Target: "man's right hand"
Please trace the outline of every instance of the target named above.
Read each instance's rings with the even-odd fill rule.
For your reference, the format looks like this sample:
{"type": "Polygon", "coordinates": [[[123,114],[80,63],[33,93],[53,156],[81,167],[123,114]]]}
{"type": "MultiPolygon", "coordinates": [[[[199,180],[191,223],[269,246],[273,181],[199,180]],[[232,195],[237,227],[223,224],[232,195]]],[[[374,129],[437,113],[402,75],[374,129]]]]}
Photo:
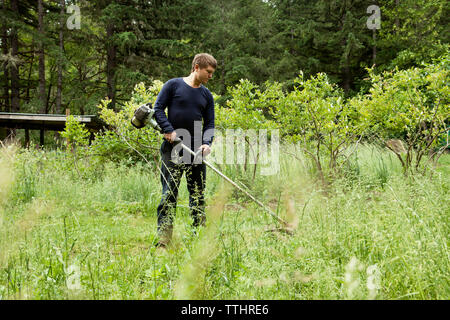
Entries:
{"type": "Polygon", "coordinates": [[[164,136],[165,139],[171,143],[173,143],[176,137],[176,132],[174,131],[170,133],[165,133],[164,136]]]}

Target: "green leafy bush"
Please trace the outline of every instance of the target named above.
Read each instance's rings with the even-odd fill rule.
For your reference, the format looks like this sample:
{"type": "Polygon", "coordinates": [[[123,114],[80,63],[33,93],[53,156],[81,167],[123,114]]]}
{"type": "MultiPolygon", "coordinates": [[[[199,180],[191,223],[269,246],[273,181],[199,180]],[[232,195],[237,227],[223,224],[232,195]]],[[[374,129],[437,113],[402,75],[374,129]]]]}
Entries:
{"type": "Polygon", "coordinates": [[[421,170],[421,163],[426,155],[430,155],[429,159],[435,162],[447,147],[449,143],[439,146],[439,139],[449,131],[448,121],[450,114],[449,100],[450,94],[450,56],[446,55],[436,64],[428,65],[423,68],[414,68],[393,72],[386,72],[380,75],[376,75],[371,72],[372,86],[369,93],[360,100],[360,112],[362,116],[362,120],[370,129],[371,134],[379,136],[385,141],[388,148],[394,152],[402,164],[405,174],[421,170]]]}
{"type": "Polygon", "coordinates": [[[280,128],[284,140],[294,143],[299,143],[304,152],[312,159],[314,167],[321,179],[325,181],[327,176],[338,171],[347,158],[344,153],[355,143],[362,132],[362,128],[357,121],[357,114],[353,104],[346,103],[343,92],[335,84],[331,83],[325,74],[320,73],[306,81],[301,74],[295,81],[294,90],[287,94],[281,95],[275,107],[271,109],[271,113],[280,128]]]}
{"type": "Polygon", "coordinates": [[[82,124],[73,116],[71,115],[67,117],[66,125],[64,130],[61,134],[61,136],[67,139],[67,146],[73,151],[79,148],[85,148],[89,143],[89,131],[85,128],[84,124],[82,124]]]}
{"type": "Polygon", "coordinates": [[[227,101],[227,108],[218,107],[216,126],[219,129],[240,129],[244,130],[253,129],[274,129],[279,127],[270,116],[271,109],[277,105],[284,94],[281,90],[281,85],[277,83],[265,82],[266,90],[261,89],[256,85],[247,80],[242,79],[239,84],[228,89],[232,98],[227,101]]]}
{"type": "Polygon", "coordinates": [[[229,88],[229,98],[226,102],[226,107],[216,106],[216,147],[219,140],[218,138],[219,134],[225,134],[227,142],[224,146],[227,148],[226,152],[229,153],[228,148],[233,147],[237,152],[235,161],[238,157],[242,160],[235,162],[243,164],[233,168],[232,172],[227,173],[234,179],[244,180],[248,184],[253,184],[256,176],[257,169],[260,164],[266,162],[262,159],[267,156],[267,152],[258,139],[259,135],[266,132],[267,142],[272,141],[272,130],[279,130],[278,125],[271,114],[271,110],[275,107],[284,96],[280,84],[276,83],[266,82],[262,88],[248,80],[242,79],[238,85],[229,88]],[[237,178],[235,173],[243,170],[237,178]],[[233,144],[229,144],[230,138],[233,138],[233,144]]]}
{"type": "Polygon", "coordinates": [[[136,85],[130,101],[126,102],[119,112],[107,108],[108,101],[104,100],[98,105],[100,118],[106,123],[108,129],[96,135],[96,139],[92,145],[92,152],[98,156],[115,161],[127,160],[132,162],[139,161],[150,161],[157,158],[161,137],[154,129],[146,127],[141,129],[136,129],[131,123],[131,119],[136,109],[141,105],[149,102],[154,103],[157,95],[161,89],[163,84],[161,81],[156,80],[148,89],[142,82],[136,85]]]}
{"type": "Polygon", "coordinates": [[[305,153],[310,156],[316,171],[323,180],[329,175],[338,171],[347,158],[344,154],[359,138],[363,130],[362,124],[358,122],[358,114],[354,105],[345,101],[343,92],[336,85],[331,83],[325,74],[319,74],[306,81],[301,74],[295,81],[294,91],[288,92],[283,91],[281,83],[266,82],[263,89],[247,80],[241,80],[239,85],[229,89],[231,97],[227,102],[227,108],[218,107],[217,116],[219,129],[267,129],[270,136],[270,129],[278,129],[283,141],[290,143],[299,143],[305,153]]]}

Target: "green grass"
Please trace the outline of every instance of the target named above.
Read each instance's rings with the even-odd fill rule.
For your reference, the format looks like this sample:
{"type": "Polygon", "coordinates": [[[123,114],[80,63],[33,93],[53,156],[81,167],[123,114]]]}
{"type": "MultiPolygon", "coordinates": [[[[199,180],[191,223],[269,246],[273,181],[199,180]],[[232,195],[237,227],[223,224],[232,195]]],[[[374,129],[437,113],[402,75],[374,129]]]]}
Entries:
{"type": "Polygon", "coordinates": [[[299,150],[291,150],[295,156],[282,153],[279,174],[271,176],[257,175],[253,182],[253,167],[247,173],[230,166],[220,166],[232,179],[241,180],[251,187],[251,192],[297,226],[294,236],[266,230],[276,226],[272,217],[235,190],[225,188],[224,182],[209,169],[207,178],[208,224],[197,236],[192,232],[185,179],[181,182],[174,235],[174,244],[167,254],[157,254],[153,245],[156,240],[156,208],[159,202],[161,187],[157,171],[144,165],[129,165],[80,160],[75,170],[70,154],[54,151],[2,151],[0,181],[0,299],[269,299],[450,299],[449,237],[449,173],[450,155],[443,155],[433,175],[404,178],[397,159],[387,151],[370,146],[361,146],[345,170],[346,174],[325,188],[311,176],[310,163],[299,150]]]}

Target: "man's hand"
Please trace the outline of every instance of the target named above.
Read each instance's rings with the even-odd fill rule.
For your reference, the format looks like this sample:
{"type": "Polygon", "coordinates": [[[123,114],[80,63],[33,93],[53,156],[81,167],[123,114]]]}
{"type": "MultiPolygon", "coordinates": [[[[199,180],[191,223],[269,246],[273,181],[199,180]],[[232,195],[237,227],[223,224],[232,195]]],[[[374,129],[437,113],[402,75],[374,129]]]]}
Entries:
{"type": "Polygon", "coordinates": [[[198,150],[202,150],[202,155],[205,157],[210,154],[211,150],[210,146],[206,144],[204,144],[200,146],[198,150]]]}
{"type": "Polygon", "coordinates": [[[174,131],[170,133],[164,133],[164,138],[171,143],[173,143],[176,137],[176,132],[174,131]]]}

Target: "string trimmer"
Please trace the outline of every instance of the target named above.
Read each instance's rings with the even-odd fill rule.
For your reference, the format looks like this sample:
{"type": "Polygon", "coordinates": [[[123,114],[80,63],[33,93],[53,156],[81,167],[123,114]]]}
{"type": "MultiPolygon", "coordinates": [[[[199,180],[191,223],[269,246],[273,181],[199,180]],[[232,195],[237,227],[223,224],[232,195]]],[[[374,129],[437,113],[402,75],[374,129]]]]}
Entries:
{"type": "MultiPolygon", "coordinates": [[[[139,129],[144,127],[149,126],[161,133],[163,133],[154,116],[154,110],[150,102],[137,108],[131,120],[133,126],[139,129]]],[[[260,201],[253,196],[247,191],[242,188],[236,183],[217,169],[202,157],[202,162],[210,168],[216,173],[246,195],[253,201],[261,207],[280,223],[282,224],[282,231],[287,233],[292,234],[293,230],[291,226],[260,201]]],[[[174,141],[174,145],[179,144],[181,145],[182,149],[186,151],[192,155],[196,158],[202,150],[200,150],[196,153],[186,146],[179,137],[176,137],[174,141]]]]}

